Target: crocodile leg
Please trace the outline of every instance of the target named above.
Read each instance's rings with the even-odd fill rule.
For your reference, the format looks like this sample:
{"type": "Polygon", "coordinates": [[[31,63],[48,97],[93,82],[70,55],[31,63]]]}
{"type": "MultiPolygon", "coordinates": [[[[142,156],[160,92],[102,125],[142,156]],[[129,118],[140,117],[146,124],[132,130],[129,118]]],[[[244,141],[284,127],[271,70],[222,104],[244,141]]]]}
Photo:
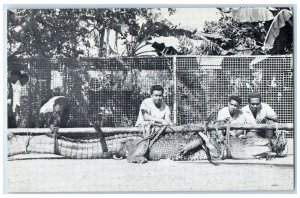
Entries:
{"type": "Polygon", "coordinates": [[[147,161],[147,160],[144,156],[148,150],[150,141],[148,138],[147,140],[143,140],[139,142],[129,151],[129,155],[127,157],[127,161],[131,163],[146,163],[147,161]]]}
{"type": "Polygon", "coordinates": [[[145,163],[147,162],[147,158],[145,156],[148,150],[158,139],[161,134],[165,131],[166,127],[166,126],[163,127],[159,129],[160,130],[155,132],[155,128],[151,128],[151,125],[149,125],[148,131],[145,132],[149,132],[146,134],[156,134],[153,138],[150,136],[143,140],[137,143],[134,149],[135,150],[130,151],[128,156],[127,157],[127,161],[133,163],[145,163]],[[153,130],[152,133],[150,132],[149,131],[149,130],[153,130]]]}

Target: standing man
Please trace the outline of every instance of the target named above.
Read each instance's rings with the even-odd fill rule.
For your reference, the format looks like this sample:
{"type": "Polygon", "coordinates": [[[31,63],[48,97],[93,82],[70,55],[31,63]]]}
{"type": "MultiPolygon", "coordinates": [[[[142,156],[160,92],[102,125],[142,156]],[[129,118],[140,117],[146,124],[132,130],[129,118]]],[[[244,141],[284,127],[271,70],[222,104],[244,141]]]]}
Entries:
{"type": "MultiPolygon", "coordinates": [[[[246,121],[242,111],[240,110],[241,98],[237,96],[230,96],[228,102],[228,106],[223,108],[218,112],[218,116],[217,119],[218,121],[222,121],[238,124],[244,124],[246,121]]],[[[243,135],[244,130],[231,130],[230,133],[230,135],[237,137],[241,135],[243,135]]]]}
{"type": "Polygon", "coordinates": [[[143,101],[140,107],[138,118],[135,126],[137,126],[150,123],[155,123],[165,125],[173,125],[172,121],[171,120],[171,115],[169,107],[163,102],[163,98],[164,90],[162,86],[158,85],[153,85],[150,90],[151,97],[144,100],[143,101]]]}
{"type": "MultiPolygon", "coordinates": [[[[248,124],[254,124],[267,123],[267,124],[271,123],[278,122],[278,117],[274,110],[267,104],[261,102],[261,94],[256,92],[255,92],[248,94],[248,105],[242,108],[242,110],[245,116],[247,125],[248,124]]],[[[249,136],[253,136],[258,135],[262,137],[268,138],[272,138],[274,134],[274,130],[251,130],[246,134],[249,136]]]]}
{"type": "Polygon", "coordinates": [[[19,80],[16,82],[12,84],[13,92],[13,110],[17,125],[18,126],[21,120],[20,117],[20,112],[21,94],[22,86],[26,85],[29,80],[29,76],[25,73],[20,73],[19,80]]]}
{"type": "Polygon", "coordinates": [[[22,73],[18,70],[15,69],[11,71],[8,78],[7,87],[7,99],[8,123],[8,128],[17,128],[17,124],[16,119],[14,112],[15,103],[14,100],[14,95],[13,84],[15,84],[20,78],[21,74],[22,73]]]}

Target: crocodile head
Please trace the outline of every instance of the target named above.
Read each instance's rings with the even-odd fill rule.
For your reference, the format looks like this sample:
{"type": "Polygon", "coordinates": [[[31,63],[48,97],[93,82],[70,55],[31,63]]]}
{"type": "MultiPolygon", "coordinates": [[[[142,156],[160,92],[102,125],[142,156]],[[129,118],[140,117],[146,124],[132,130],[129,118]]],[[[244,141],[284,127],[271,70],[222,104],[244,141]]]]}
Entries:
{"type": "Polygon", "coordinates": [[[213,159],[225,159],[229,158],[240,159],[254,159],[256,155],[257,156],[264,156],[264,154],[272,152],[271,151],[270,142],[269,140],[265,138],[261,138],[256,136],[252,137],[243,137],[245,138],[233,137],[231,136],[229,141],[227,143],[216,132],[212,132],[209,136],[209,140],[207,144],[208,148],[210,148],[210,152],[213,159]]]}
{"type": "Polygon", "coordinates": [[[254,156],[266,156],[264,155],[271,152],[270,142],[268,139],[255,136],[253,137],[240,138],[232,137],[230,139],[229,148],[231,156],[236,159],[250,159],[257,158],[254,156]]]}

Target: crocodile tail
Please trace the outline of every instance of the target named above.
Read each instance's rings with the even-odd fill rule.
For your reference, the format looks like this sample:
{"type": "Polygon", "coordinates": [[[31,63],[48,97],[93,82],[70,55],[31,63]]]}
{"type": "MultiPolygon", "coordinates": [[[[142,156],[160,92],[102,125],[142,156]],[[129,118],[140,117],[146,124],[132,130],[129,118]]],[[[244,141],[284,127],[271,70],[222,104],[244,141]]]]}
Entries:
{"type": "Polygon", "coordinates": [[[204,144],[205,148],[202,146],[203,149],[208,156],[209,153],[210,158],[219,159],[222,154],[221,155],[220,148],[219,150],[211,140],[211,138],[210,138],[206,135],[201,132],[198,133],[204,141],[204,144]],[[207,151],[206,150],[206,149],[207,148],[207,151]]]}
{"type": "Polygon", "coordinates": [[[202,148],[205,152],[207,157],[207,161],[208,160],[210,164],[216,165],[220,165],[212,161],[212,158],[210,154],[210,149],[204,144],[203,143],[202,148]]]}

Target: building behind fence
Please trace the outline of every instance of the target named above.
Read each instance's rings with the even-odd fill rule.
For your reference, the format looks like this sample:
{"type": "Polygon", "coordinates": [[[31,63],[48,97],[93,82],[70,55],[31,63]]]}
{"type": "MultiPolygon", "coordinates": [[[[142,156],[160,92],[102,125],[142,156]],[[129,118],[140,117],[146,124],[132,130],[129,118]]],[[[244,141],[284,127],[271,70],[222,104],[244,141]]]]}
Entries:
{"type": "Polygon", "coordinates": [[[150,87],[154,84],[161,84],[165,89],[165,101],[171,108],[173,118],[177,125],[203,122],[211,115],[215,116],[218,110],[226,105],[229,95],[238,95],[242,97],[243,105],[247,105],[247,93],[254,91],[261,92],[263,102],[269,103],[278,114],[280,122],[284,123],[293,122],[293,56],[250,56],[246,57],[196,56],[176,56],[172,57],[136,57],[132,58],[126,57],[103,58],[67,59],[43,59],[39,58],[19,59],[8,59],[8,70],[16,68],[29,74],[30,81],[22,91],[22,102],[21,107],[22,127],[36,127],[40,108],[53,94],[66,96],[71,102],[72,106],[68,127],[85,127],[97,121],[101,121],[102,125],[111,127],[124,126],[134,126],[142,100],[149,96],[150,87]]]}

